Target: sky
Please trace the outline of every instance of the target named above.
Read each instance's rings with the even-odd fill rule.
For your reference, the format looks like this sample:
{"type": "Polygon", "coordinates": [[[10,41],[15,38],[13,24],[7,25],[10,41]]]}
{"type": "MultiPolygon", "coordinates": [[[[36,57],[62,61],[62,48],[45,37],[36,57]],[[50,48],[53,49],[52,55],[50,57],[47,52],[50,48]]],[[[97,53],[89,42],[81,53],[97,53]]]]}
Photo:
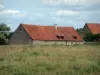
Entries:
{"type": "Polygon", "coordinates": [[[0,0],[0,23],[5,23],[9,26],[10,26],[12,31],[14,31],[20,24],[21,23],[28,24],[45,25],[52,25],[57,24],[59,26],[70,26],[76,28],[81,28],[83,27],[85,23],[100,23],[100,0],[0,0]]]}

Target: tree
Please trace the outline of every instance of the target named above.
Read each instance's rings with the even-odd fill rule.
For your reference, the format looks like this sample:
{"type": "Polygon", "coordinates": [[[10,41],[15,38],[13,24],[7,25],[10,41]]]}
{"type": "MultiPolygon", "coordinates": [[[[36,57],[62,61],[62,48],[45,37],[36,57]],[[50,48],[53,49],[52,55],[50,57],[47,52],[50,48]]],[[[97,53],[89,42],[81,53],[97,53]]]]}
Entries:
{"type": "Polygon", "coordinates": [[[7,43],[5,42],[6,40],[5,41],[6,38],[4,34],[0,33],[0,44],[4,44],[3,45],[7,43]]]}
{"type": "Polygon", "coordinates": [[[10,26],[9,28],[6,24],[2,23],[0,25],[0,31],[10,31],[10,26]]]}
{"type": "Polygon", "coordinates": [[[77,28],[76,31],[80,34],[82,34],[82,30],[84,29],[81,28],[77,28]]]}
{"type": "Polygon", "coordinates": [[[0,25],[0,44],[4,44],[2,45],[7,44],[9,35],[10,34],[9,30],[10,32],[10,26],[9,28],[6,24],[2,23],[0,25]]]}
{"type": "Polygon", "coordinates": [[[100,42],[100,34],[97,34],[87,33],[84,38],[85,41],[90,42],[100,42]]]}
{"type": "Polygon", "coordinates": [[[10,32],[8,38],[9,39],[10,39],[14,32],[10,32]]]}

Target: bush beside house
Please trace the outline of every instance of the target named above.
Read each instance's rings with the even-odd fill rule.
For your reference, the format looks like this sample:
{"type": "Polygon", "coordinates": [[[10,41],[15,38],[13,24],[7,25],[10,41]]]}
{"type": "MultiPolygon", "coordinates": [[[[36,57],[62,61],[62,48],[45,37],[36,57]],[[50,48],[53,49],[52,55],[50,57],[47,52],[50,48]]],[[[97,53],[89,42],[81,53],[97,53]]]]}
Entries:
{"type": "Polygon", "coordinates": [[[0,25],[0,45],[4,45],[8,44],[8,41],[12,33],[10,31],[10,26],[9,28],[6,24],[2,23],[0,25]]]}

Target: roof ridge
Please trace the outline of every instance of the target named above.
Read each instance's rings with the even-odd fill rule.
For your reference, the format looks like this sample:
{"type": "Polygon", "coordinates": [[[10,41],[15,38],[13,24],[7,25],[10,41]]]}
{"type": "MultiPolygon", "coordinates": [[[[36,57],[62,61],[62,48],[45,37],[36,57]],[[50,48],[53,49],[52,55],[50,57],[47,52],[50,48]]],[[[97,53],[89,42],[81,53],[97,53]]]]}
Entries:
{"type": "MultiPolygon", "coordinates": [[[[19,25],[28,26],[35,26],[46,27],[54,27],[54,25],[44,25],[32,24],[21,24],[19,25]]],[[[69,28],[73,28],[75,27],[67,26],[58,26],[57,27],[65,28],[65,27],[69,28]]]]}

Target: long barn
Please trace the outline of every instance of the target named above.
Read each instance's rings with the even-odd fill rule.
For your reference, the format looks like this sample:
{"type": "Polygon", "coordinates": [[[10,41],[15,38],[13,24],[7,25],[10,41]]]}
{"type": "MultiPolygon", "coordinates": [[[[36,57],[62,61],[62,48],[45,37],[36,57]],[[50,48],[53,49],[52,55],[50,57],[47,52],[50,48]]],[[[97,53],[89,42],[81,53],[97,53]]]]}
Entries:
{"type": "Polygon", "coordinates": [[[65,45],[80,44],[84,44],[84,42],[80,35],[79,35],[73,27],[59,27],[56,25],[52,26],[48,26],[34,25],[24,24],[20,24],[18,28],[16,29],[14,33],[10,39],[10,44],[13,44],[11,45],[15,44],[30,45],[44,45],[59,44],[65,45]]]}

